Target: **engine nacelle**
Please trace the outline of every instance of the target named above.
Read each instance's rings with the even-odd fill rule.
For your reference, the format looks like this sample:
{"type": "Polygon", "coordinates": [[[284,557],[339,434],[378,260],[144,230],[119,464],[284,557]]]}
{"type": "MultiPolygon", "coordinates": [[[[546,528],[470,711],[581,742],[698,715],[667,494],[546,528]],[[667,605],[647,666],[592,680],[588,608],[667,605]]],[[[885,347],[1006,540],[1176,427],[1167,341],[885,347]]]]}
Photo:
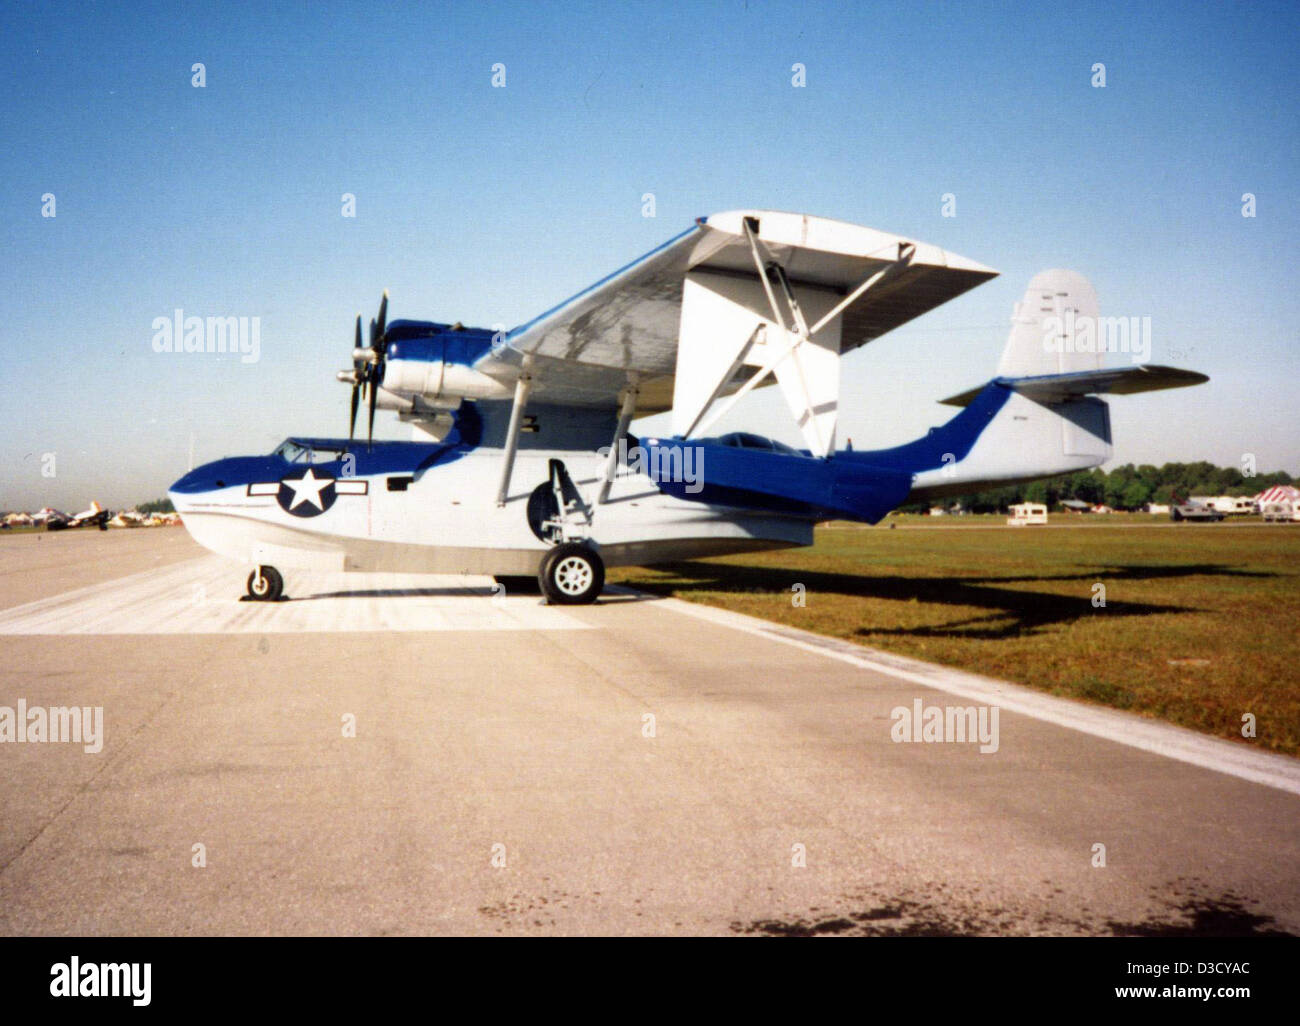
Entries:
{"type": "Polygon", "coordinates": [[[394,358],[390,357],[385,363],[382,386],[385,391],[420,397],[435,405],[457,404],[460,399],[507,399],[513,394],[507,386],[465,364],[443,358],[434,360],[394,358]]]}
{"type": "Polygon", "coordinates": [[[383,386],[373,386],[375,390],[375,405],[377,409],[396,411],[400,413],[411,413],[415,411],[415,400],[411,396],[397,393],[383,386]]]}

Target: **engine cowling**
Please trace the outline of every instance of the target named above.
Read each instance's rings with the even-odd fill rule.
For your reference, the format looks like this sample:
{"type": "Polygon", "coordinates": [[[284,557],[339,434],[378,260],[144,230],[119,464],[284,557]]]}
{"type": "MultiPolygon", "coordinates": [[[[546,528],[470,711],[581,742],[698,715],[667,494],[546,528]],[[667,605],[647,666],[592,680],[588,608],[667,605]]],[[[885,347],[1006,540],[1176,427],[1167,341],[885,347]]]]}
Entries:
{"type": "Polygon", "coordinates": [[[390,345],[383,373],[382,388],[388,392],[425,399],[431,406],[457,403],[462,399],[508,399],[512,391],[500,382],[474,369],[472,364],[481,354],[481,348],[467,339],[437,338],[397,341],[390,345]]]}

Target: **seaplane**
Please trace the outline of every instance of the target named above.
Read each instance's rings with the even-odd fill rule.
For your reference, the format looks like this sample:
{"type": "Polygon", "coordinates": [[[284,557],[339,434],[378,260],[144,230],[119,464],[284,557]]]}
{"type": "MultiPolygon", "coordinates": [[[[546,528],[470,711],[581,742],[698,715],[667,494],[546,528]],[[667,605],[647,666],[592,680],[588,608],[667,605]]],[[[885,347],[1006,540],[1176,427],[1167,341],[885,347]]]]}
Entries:
{"type": "Polygon", "coordinates": [[[842,360],[859,348],[998,275],[989,267],[909,237],[807,214],[748,210],[699,217],[688,229],[546,312],[506,332],[433,321],[389,320],[387,291],[363,343],[362,317],[356,317],[350,367],[337,376],[352,389],[347,438],[289,437],[269,454],[226,458],[194,468],[170,486],[169,495],[190,534],[203,546],[249,567],[248,599],[285,600],[283,570],[491,575],[509,590],[530,587],[555,604],[591,604],[601,593],[608,567],[651,564],[812,544],[816,523],[838,518],[875,524],[897,506],[1096,467],[1113,454],[1107,395],[1202,384],[1206,375],[1147,363],[1103,368],[1095,291],[1079,272],[1052,269],[1034,276],[1013,315],[1011,331],[994,377],[944,401],[960,411],[913,442],[876,450],[835,448],[842,360]],[[805,443],[797,449],[751,432],[709,433],[753,389],[775,385],[805,443]],[[412,428],[410,441],[375,440],[375,411],[391,411],[412,428]],[[670,412],[671,431],[661,438],[631,435],[634,418],[670,412]],[[364,445],[355,431],[362,403],[369,421],[364,445]]]}

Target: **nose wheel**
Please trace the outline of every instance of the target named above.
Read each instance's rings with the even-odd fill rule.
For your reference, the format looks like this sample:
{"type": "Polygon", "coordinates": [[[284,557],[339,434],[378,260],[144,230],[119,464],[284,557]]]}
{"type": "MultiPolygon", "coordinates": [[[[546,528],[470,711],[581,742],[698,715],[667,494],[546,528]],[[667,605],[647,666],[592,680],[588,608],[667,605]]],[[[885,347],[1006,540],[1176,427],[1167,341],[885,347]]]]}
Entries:
{"type": "Polygon", "coordinates": [[[283,593],[283,580],[281,574],[272,566],[258,566],[249,576],[247,584],[247,590],[249,598],[255,601],[277,601],[283,593]]]}
{"type": "Polygon", "coordinates": [[[575,542],[559,544],[547,552],[539,568],[538,580],[544,596],[550,603],[572,605],[593,603],[604,587],[605,571],[601,557],[590,546],[575,542]]]}

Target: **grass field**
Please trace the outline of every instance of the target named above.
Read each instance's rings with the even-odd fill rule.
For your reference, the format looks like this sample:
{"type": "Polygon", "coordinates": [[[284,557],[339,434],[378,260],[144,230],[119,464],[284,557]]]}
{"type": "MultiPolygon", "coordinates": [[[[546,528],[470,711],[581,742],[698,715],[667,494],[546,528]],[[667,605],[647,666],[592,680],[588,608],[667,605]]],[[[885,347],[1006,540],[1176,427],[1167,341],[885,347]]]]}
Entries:
{"type": "Polygon", "coordinates": [[[1243,714],[1254,713],[1257,737],[1248,743],[1294,755],[1300,753],[1300,526],[1259,524],[1175,525],[1140,514],[1129,517],[1053,517],[1049,527],[1006,528],[1004,517],[893,517],[878,527],[838,523],[818,528],[814,547],[654,567],[611,570],[609,580],[727,609],[1165,720],[1242,743],[1243,714]],[[796,583],[807,589],[803,608],[792,602],[796,583]],[[1097,584],[1104,585],[1105,606],[1094,605],[1097,584]]]}

